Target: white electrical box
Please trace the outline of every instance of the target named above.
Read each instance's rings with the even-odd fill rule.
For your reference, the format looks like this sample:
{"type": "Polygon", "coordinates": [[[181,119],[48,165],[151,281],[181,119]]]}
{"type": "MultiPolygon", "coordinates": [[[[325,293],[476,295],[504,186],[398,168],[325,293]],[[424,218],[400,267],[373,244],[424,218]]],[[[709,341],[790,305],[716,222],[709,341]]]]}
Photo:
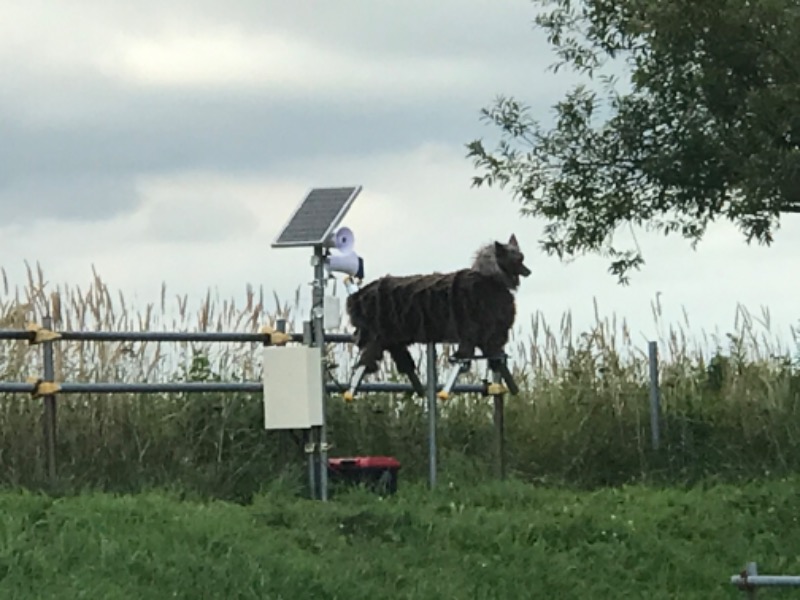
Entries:
{"type": "Polygon", "coordinates": [[[323,402],[321,368],[321,348],[300,346],[279,347],[274,346],[266,346],[263,352],[263,381],[265,429],[306,429],[323,425],[323,402]]]}
{"type": "Polygon", "coordinates": [[[323,328],[326,330],[338,329],[341,323],[341,308],[339,298],[335,296],[324,296],[323,328]]]}

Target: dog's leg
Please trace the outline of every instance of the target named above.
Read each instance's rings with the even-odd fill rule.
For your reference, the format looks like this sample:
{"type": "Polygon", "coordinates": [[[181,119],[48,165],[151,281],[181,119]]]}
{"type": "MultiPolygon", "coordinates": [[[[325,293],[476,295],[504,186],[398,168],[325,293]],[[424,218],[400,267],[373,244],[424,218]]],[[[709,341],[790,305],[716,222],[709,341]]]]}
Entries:
{"type": "Polygon", "coordinates": [[[387,348],[400,373],[405,375],[410,381],[416,393],[421,397],[425,397],[425,389],[418,377],[413,359],[407,347],[398,345],[387,348]]]}
{"type": "Polygon", "coordinates": [[[456,352],[453,353],[452,358],[456,360],[466,360],[470,359],[474,357],[476,345],[474,342],[463,340],[465,341],[460,342],[456,352]]]}
{"type": "Polygon", "coordinates": [[[378,369],[378,365],[383,353],[383,348],[375,341],[370,341],[361,349],[360,356],[350,381],[350,386],[348,390],[344,395],[344,399],[349,402],[353,400],[357,389],[365,375],[375,373],[378,369]]]}
{"type": "Polygon", "coordinates": [[[377,372],[379,367],[378,363],[381,359],[384,351],[383,347],[376,341],[368,341],[362,350],[358,363],[361,366],[365,367],[365,374],[371,374],[377,372]]]}

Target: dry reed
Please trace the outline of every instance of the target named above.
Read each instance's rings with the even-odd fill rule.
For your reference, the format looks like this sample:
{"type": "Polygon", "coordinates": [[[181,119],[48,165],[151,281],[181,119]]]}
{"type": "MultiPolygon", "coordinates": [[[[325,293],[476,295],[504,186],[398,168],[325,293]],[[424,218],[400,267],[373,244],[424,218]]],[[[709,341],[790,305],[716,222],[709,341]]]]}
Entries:
{"type": "MultiPolygon", "coordinates": [[[[768,310],[756,317],[740,306],[733,331],[725,335],[692,334],[688,314],[679,325],[663,323],[661,305],[655,300],[652,311],[659,331],[663,414],[662,451],[650,450],[646,339],[637,344],[625,319],[602,318],[595,302],[595,325],[588,331],[576,332],[568,312],[555,328],[538,313],[531,315],[526,339],[518,326],[512,337],[513,369],[522,382],[523,394],[507,401],[508,460],[511,471],[526,478],[567,480],[583,485],[599,485],[637,479],[751,475],[797,468],[799,430],[795,423],[800,383],[790,352],[772,331],[768,310]]],[[[302,455],[292,438],[262,431],[260,395],[236,394],[91,396],[58,397],[59,476],[64,486],[76,488],[137,489],[151,485],[179,485],[226,497],[244,497],[285,467],[301,465],[302,455]]],[[[1,268],[0,328],[21,328],[50,314],[55,330],[254,332],[283,318],[291,332],[302,329],[299,287],[292,303],[282,302],[273,292],[269,307],[263,287],[246,286],[242,299],[223,299],[209,290],[194,310],[187,295],[171,295],[163,283],[158,303],[137,307],[110,290],[96,271],[88,287],[50,284],[39,267],[28,266],[26,283],[14,287],[1,268]]],[[[159,382],[185,380],[259,381],[259,344],[60,342],[54,343],[57,381],[159,382]]],[[[397,395],[367,396],[352,405],[330,402],[329,423],[335,453],[391,453],[400,457],[409,476],[422,476],[426,461],[424,403],[397,395]]],[[[468,476],[489,474],[494,446],[490,399],[462,396],[442,405],[440,444],[445,469],[468,476]]],[[[5,484],[37,486],[43,483],[40,403],[22,395],[1,395],[0,400],[0,466],[5,484]]],[[[0,341],[0,371],[3,381],[21,381],[42,373],[41,350],[22,341],[0,341]]],[[[355,356],[351,346],[331,347],[329,353],[335,378],[345,385],[355,356]]],[[[385,361],[375,378],[398,379],[393,367],[385,361]]],[[[439,374],[445,374],[450,347],[443,347],[439,357],[439,374]]],[[[412,349],[424,373],[424,348],[412,349]]],[[[465,380],[484,378],[483,366],[473,370],[465,380]]]]}

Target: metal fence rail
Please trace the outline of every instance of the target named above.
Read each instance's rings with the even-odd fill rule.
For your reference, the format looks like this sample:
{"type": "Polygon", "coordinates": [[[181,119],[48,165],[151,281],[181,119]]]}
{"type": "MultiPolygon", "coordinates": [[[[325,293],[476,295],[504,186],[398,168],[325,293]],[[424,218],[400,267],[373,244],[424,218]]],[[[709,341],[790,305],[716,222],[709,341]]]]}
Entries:
{"type": "MultiPolygon", "coordinates": [[[[270,341],[271,332],[267,331],[248,333],[222,332],[169,332],[151,331],[129,332],[89,331],[50,331],[48,326],[42,328],[20,329],[10,329],[0,330],[0,340],[23,340],[35,342],[38,334],[43,341],[61,340],[78,341],[104,341],[131,342],[135,341],[174,342],[225,342],[240,343],[245,342],[266,343],[270,341]]],[[[335,333],[325,333],[324,338],[326,342],[335,343],[351,343],[355,340],[351,334],[335,333]]],[[[303,333],[286,333],[292,342],[303,342],[303,333]]]]}
{"type": "MultiPolygon", "coordinates": [[[[194,393],[233,392],[258,393],[263,392],[263,384],[259,382],[169,382],[165,383],[57,383],[56,394],[88,394],[93,393],[114,394],[137,393],[143,394],[160,393],[194,393]]],[[[407,383],[383,382],[365,383],[359,385],[359,391],[370,392],[401,393],[414,391],[413,385],[407,383]]],[[[37,395],[36,382],[0,382],[0,393],[26,393],[37,395]]],[[[486,388],[481,384],[456,384],[453,388],[455,392],[466,393],[484,393],[486,388]]],[[[329,382],[326,386],[328,392],[341,392],[346,390],[347,386],[329,382]]],[[[441,391],[443,384],[437,384],[436,389],[441,391]]]]}

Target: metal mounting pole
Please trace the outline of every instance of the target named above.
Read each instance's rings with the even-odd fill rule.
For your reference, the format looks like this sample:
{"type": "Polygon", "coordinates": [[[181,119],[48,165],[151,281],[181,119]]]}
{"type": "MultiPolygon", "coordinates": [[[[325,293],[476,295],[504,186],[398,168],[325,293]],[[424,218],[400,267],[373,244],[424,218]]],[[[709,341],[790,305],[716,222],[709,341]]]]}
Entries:
{"type": "MultiPolygon", "coordinates": [[[[496,446],[495,450],[496,456],[496,474],[499,479],[505,479],[506,470],[505,451],[504,403],[504,394],[498,394],[493,396],[494,402],[494,420],[496,441],[496,446]]],[[[499,371],[492,371],[492,379],[494,383],[500,383],[503,377],[499,371]]]]}
{"type": "Polygon", "coordinates": [[[427,406],[429,430],[428,435],[429,463],[429,483],[431,490],[436,486],[437,478],[437,445],[436,441],[437,401],[436,387],[437,389],[436,348],[434,343],[430,342],[427,345],[427,406]]]}
{"type": "Polygon", "coordinates": [[[327,434],[325,420],[325,413],[327,405],[327,375],[324,333],[324,296],[325,276],[323,246],[317,244],[314,248],[313,264],[315,277],[313,283],[312,306],[312,319],[314,334],[314,345],[320,349],[320,371],[322,390],[323,407],[322,414],[322,424],[319,429],[317,452],[316,456],[317,460],[320,494],[320,499],[326,502],[328,498],[328,481],[327,434]]]}
{"type": "MultiPolygon", "coordinates": [[[[48,395],[43,397],[43,428],[47,474],[50,484],[54,484],[56,479],[56,395],[48,395]]],[[[43,346],[43,381],[54,382],[54,354],[52,341],[44,341],[43,346]]],[[[51,316],[44,316],[43,321],[43,328],[52,330],[52,320],[51,316]]]]}
{"type": "MultiPolygon", "coordinates": [[[[307,462],[309,489],[309,495],[311,499],[318,499],[318,488],[316,478],[316,471],[314,450],[315,444],[315,432],[313,427],[304,431],[303,439],[304,443],[304,451],[306,455],[307,462]]],[[[305,345],[313,346],[312,321],[304,321],[303,326],[303,340],[305,345]]]]}
{"type": "Polygon", "coordinates": [[[658,359],[658,349],[657,342],[651,340],[648,344],[649,371],[650,377],[650,410],[651,430],[652,448],[657,451],[660,446],[660,395],[659,382],[658,359]]]}

